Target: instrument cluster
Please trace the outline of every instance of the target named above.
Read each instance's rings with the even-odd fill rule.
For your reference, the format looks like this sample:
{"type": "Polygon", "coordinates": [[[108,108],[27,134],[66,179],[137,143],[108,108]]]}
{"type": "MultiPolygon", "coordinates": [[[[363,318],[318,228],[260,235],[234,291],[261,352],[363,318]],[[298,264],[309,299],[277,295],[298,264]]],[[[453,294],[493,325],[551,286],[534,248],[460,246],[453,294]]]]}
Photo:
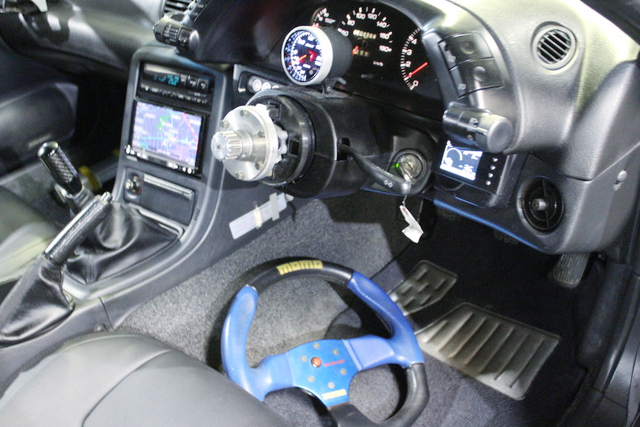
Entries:
{"type": "Polygon", "coordinates": [[[422,43],[420,29],[408,18],[397,10],[381,4],[354,2],[331,3],[316,10],[309,21],[312,26],[334,28],[342,35],[350,40],[352,47],[352,64],[345,77],[348,83],[358,85],[367,84],[393,86],[407,93],[429,98],[438,98],[439,94],[436,77],[432,69],[430,61],[422,43]]]}

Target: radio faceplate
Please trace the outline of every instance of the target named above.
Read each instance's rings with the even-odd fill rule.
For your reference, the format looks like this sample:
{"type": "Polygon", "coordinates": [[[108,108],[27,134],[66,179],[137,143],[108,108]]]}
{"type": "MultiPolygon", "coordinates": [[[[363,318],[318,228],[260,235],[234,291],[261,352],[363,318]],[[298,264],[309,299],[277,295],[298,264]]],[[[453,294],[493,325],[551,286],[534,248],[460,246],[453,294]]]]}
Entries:
{"type": "Polygon", "coordinates": [[[159,102],[168,102],[175,106],[199,110],[206,112],[211,108],[214,81],[213,77],[195,73],[191,71],[180,70],[148,63],[143,63],[140,70],[136,96],[159,102]]]}

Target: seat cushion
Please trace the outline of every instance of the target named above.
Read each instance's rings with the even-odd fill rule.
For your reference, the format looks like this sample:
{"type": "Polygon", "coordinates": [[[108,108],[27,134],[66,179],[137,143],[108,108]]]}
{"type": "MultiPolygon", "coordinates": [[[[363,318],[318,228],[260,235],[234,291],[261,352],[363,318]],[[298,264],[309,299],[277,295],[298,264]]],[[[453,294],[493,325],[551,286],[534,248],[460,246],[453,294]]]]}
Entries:
{"type": "Polygon", "coordinates": [[[26,269],[32,260],[46,248],[49,243],[56,235],[58,231],[57,227],[17,196],[4,188],[0,186],[0,285],[16,280],[26,269]]]}
{"type": "Polygon", "coordinates": [[[117,333],[100,333],[73,340],[29,370],[21,373],[0,399],[0,425],[21,425],[34,427],[115,426],[157,427],[196,426],[285,426],[286,422],[268,409],[260,402],[215,370],[154,339],[135,334],[117,333]]]}

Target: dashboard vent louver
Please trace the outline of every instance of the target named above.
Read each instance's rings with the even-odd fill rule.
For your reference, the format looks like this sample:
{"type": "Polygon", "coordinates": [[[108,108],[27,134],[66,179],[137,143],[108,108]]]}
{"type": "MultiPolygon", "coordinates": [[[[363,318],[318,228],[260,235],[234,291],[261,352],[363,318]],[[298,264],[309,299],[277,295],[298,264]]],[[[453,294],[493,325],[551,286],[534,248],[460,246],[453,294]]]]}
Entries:
{"type": "Polygon", "coordinates": [[[187,9],[191,1],[192,0],[165,0],[163,10],[163,14],[184,13],[187,9]]]}
{"type": "Polygon", "coordinates": [[[533,41],[533,45],[534,55],[537,61],[545,68],[552,70],[557,70],[567,65],[573,57],[576,51],[576,39],[572,32],[566,28],[558,25],[548,25],[540,29],[536,34],[533,41]]]}
{"type": "Polygon", "coordinates": [[[562,220],[564,211],[564,204],[560,193],[557,187],[549,180],[543,178],[539,178],[530,183],[523,195],[521,201],[521,207],[525,218],[530,225],[535,229],[542,232],[551,232],[559,225],[562,220]]]}

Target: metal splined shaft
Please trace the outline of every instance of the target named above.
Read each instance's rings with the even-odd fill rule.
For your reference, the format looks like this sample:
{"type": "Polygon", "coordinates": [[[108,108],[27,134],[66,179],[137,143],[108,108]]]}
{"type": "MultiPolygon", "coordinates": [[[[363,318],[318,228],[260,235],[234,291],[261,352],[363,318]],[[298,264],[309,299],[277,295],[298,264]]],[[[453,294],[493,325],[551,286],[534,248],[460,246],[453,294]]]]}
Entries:
{"type": "Polygon", "coordinates": [[[82,184],[78,172],[57,142],[47,142],[41,146],[38,152],[38,156],[44,165],[53,177],[56,183],[62,187],[72,196],[78,194],[82,189],[82,184]]]}

